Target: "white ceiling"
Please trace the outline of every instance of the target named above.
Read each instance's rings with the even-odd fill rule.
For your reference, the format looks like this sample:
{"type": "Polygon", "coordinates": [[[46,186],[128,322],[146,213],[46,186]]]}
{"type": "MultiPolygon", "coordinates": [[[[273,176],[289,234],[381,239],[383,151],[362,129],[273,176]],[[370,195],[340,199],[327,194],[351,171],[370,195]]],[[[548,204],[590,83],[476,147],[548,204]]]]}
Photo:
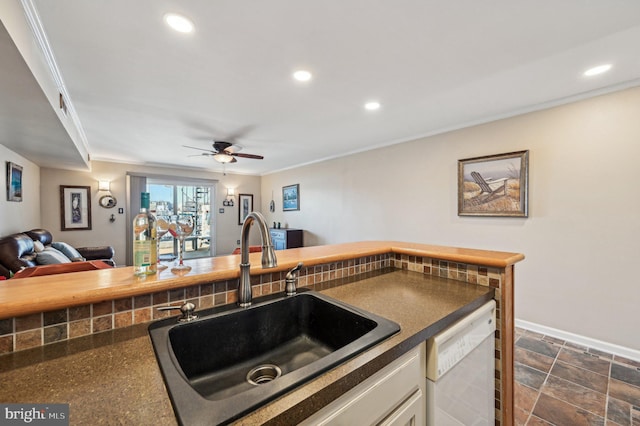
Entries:
{"type": "Polygon", "coordinates": [[[229,0],[120,0],[98,1],[74,0],[33,0],[54,57],[87,138],[89,153],[94,160],[185,166],[221,171],[222,165],[181,145],[209,148],[212,141],[233,139],[245,149],[241,152],[264,155],[264,160],[242,159],[225,167],[230,173],[262,174],[525,112],[640,83],[640,0],[541,0],[526,2],[507,0],[393,0],[276,0],[249,2],[229,0]],[[179,12],[195,22],[195,33],[184,35],[169,29],[161,19],[166,12],[179,12]],[[613,63],[610,73],[588,79],[581,74],[586,68],[603,63],[613,63]],[[293,81],[290,74],[301,67],[313,72],[313,80],[304,84],[293,81]],[[364,111],[363,103],[376,99],[383,105],[377,112],[364,111]]]}

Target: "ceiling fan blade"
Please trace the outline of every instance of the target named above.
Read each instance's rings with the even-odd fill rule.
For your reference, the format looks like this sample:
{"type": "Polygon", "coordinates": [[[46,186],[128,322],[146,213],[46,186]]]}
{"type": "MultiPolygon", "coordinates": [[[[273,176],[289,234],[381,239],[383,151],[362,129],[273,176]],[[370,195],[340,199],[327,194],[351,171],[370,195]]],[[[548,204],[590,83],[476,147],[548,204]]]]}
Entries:
{"type": "Polygon", "coordinates": [[[253,159],[264,159],[264,157],[260,155],[251,154],[237,153],[231,153],[229,154],[235,157],[239,157],[253,159]]]}
{"type": "Polygon", "coordinates": [[[197,147],[187,146],[188,145],[183,145],[181,146],[193,149],[205,151],[210,152],[212,152],[211,149],[205,149],[197,147]]]}

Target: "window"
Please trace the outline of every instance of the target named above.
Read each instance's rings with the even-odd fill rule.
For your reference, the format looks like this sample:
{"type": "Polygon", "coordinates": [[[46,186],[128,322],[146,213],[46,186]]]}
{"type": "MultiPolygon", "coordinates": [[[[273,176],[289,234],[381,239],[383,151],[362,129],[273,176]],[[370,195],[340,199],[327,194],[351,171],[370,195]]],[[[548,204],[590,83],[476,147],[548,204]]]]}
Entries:
{"type": "MultiPolygon", "coordinates": [[[[188,185],[164,183],[155,179],[148,179],[147,189],[150,194],[150,209],[153,214],[170,222],[174,221],[177,215],[187,214],[193,217],[194,223],[194,232],[186,239],[184,259],[215,256],[215,251],[211,242],[212,230],[211,203],[213,187],[206,185],[188,185]]],[[[160,245],[160,252],[161,260],[171,260],[178,255],[177,241],[168,233],[161,238],[160,245]]]]}
{"type": "MultiPolygon", "coordinates": [[[[211,203],[215,198],[216,180],[197,179],[185,178],[177,176],[145,176],[127,172],[127,183],[128,203],[127,222],[132,223],[134,217],[140,209],[140,192],[150,192],[150,209],[157,217],[161,217],[170,222],[175,220],[178,214],[188,214],[194,217],[194,231],[186,240],[184,258],[194,258],[215,256],[216,252],[215,241],[215,219],[211,211],[211,203]]],[[[170,234],[165,234],[160,240],[160,256],[163,261],[171,260],[177,257],[177,243],[170,234]]],[[[127,229],[127,244],[126,261],[127,265],[132,265],[132,230],[130,225],[127,229]]]]}

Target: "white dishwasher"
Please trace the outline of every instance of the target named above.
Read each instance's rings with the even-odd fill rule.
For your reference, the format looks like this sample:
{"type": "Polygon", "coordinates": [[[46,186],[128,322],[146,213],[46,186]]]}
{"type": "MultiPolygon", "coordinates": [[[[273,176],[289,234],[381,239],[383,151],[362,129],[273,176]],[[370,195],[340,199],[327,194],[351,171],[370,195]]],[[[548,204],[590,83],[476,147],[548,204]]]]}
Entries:
{"type": "Polygon", "coordinates": [[[494,355],[495,342],[494,337],[496,314],[496,302],[492,300],[427,341],[426,395],[427,405],[426,410],[427,426],[482,425],[494,425],[495,412],[494,355]]]}

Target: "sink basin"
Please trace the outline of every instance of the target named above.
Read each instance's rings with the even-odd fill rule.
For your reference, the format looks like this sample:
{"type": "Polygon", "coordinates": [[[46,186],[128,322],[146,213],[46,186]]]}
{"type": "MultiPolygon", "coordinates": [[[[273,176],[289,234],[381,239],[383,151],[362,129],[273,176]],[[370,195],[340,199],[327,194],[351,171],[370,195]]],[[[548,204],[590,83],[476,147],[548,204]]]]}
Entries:
{"type": "Polygon", "coordinates": [[[289,297],[268,297],[255,300],[250,308],[225,307],[199,312],[200,319],[189,323],[177,324],[175,317],[159,321],[148,327],[152,342],[178,421],[182,424],[224,424],[240,417],[267,402],[358,354],[399,331],[400,327],[396,323],[353,307],[318,293],[308,291],[289,297]]]}

